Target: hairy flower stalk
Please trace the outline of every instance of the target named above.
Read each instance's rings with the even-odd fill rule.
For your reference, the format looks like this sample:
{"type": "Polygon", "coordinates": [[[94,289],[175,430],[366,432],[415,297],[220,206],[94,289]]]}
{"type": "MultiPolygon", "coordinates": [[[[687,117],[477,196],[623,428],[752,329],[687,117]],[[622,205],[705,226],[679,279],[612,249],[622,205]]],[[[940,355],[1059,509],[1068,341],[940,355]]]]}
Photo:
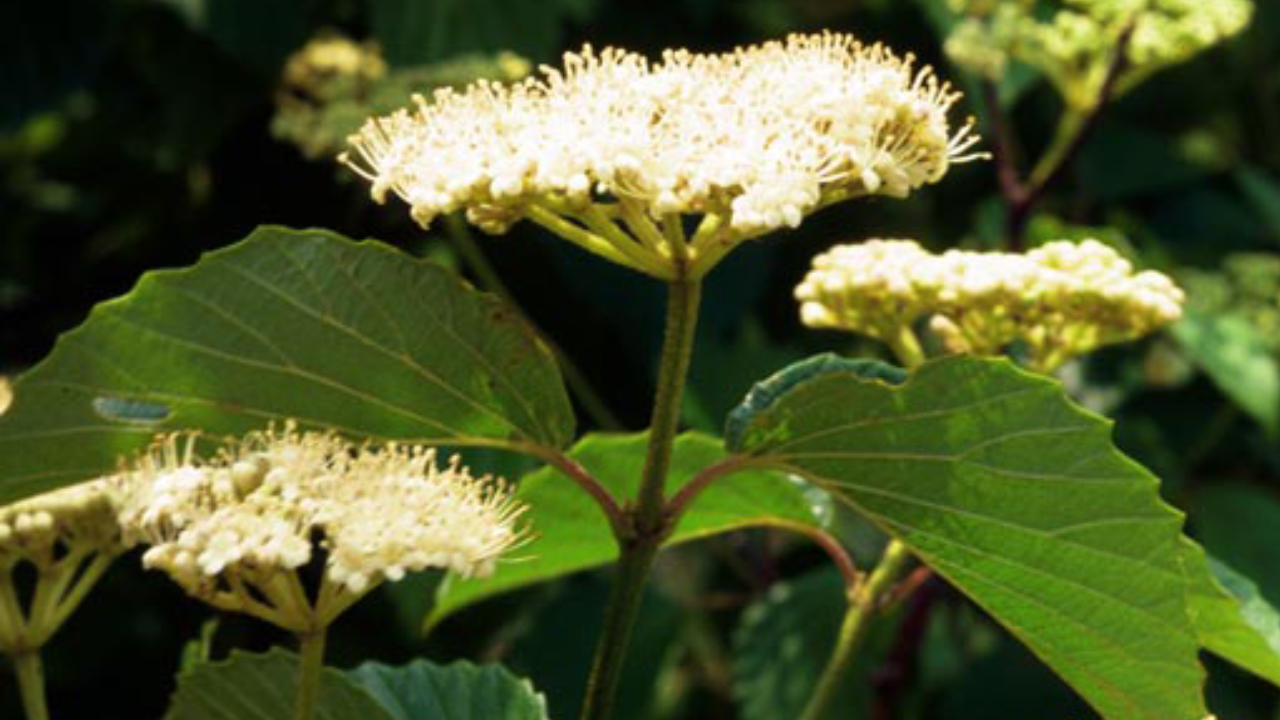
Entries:
{"type": "Polygon", "coordinates": [[[17,673],[27,720],[43,720],[48,717],[39,651],[78,606],[112,562],[125,549],[116,519],[117,497],[115,484],[108,480],[98,480],[58,490],[0,508],[0,653],[10,657],[17,673]],[[27,582],[22,569],[34,570],[33,582],[27,582]]]}
{"type": "Polygon", "coordinates": [[[916,68],[911,57],[900,58],[881,45],[863,45],[847,34],[799,35],[714,56],[670,49],[658,63],[616,48],[565,54],[563,69],[542,68],[540,75],[510,86],[481,81],[460,92],[441,89],[430,98],[414,97],[417,108],[370,120],[350,141],[355,152],[340,159],[372,183],[372,197],[380,203],[392,192],[409,204],[413,218],[425,228],[440,215],[464,209],[470,221],[490,233],[502,233],[525,217],[595,254],[664,280],[701,277],[738,243],[784,227],[797,227],[805,215],[844,198],[877,194],[898,197],[941,178],[951,164],[975,158],[970,122],[953,130],[946,114],[959,97],[928,68],[916,68]],[[687,238],[685,216],[701,218],[687,238]]]}
{"type": "Polygon", "coordinates": [[[862,244],[837,246],[815,258],[810,272],[796,290],[803,322],[808,326],[842,328],[870,336],[891,344],[917,321],[925,318],[951,351],[988,355],[1000,354],[1017,342],[1025,348],[1029,366],[1048,373],[1069,359],[1105,345],[1133,340],[1178,320],[1184,293],[1166,276],[1153,270],[1134,273],[1130,264],[1109,247],[1095,240],[1051,242],[1023,255],[950,251],[936,256],[910,240],[872,240],[862,244]]]}
{"type": "Polygon", "coordinates": [[[121,475],[124,499],[120,520],[128,538],[151,545],[142,558],[146,566],[163,570],[190,594],[218,608],[251,614],[299,635],[302,661],[295,718],[311,717],[326,628],[342,612],[384,580],[398,581],[408,572],[440,567],[467,577],[489,575],[500,554],[523,541],[524,533],[516,524],[524,508],[511,500],[507,487],[487,476],[475,478],[455,459],[438,468],[434,449],[416,446],[353,444],[329,432],[300,432],[292,423],[229,443],[207,461],[197,455],[195,433],[164,436],[121,475]],[[319,570],[319,582],[305,581],[303,569],[319,570]]]}

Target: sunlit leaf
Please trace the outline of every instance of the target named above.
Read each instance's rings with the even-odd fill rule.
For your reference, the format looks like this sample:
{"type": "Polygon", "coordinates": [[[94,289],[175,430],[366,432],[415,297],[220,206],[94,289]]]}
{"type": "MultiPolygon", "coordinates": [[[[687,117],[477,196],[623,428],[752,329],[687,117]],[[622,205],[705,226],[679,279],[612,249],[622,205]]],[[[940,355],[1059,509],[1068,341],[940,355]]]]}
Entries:
{"type": "Polygon", "coordinates": [[[1202,645],[1217,655],[1280,686],[1280,614],[1261,594],[1254,582],[1213,557],[1208,557],[1202,548],[1189,540],[1184,540],[1184,559],[1189,587],[1189,609],[1202,645]]]}
{"type": "MultiPolygon", "coordinates": [[[[463,580],[452,576],[440,587],[430,624],[467,605],[492,595],[614,561],[618,552],[605,516],[586,494],[555,469],[545,468],[526,477],[521,483],[516,498],[530,507],[528,518],[536,539],[513,554],[521,557],[499,565],[494,575],[486,579],[463,580]]],[[[697,539],[748,526],[773,526],[811,534],[822,532],[822,521],[830,511],[825,494],[776,472],[745,472],[733,474],[710,485],[681,521],[666,543],[671,544],[697,539]]],[[[592,434],[576,444],[569,454],[617,497],[635,497],[646,450],[646,434],[610,435],[592,434]]],[[[692,432],[677,438],[668,483],[668,495],[689,482],[698,471],[724,458],[718,439],[692,432]]]]}
{"type": "Polygon", "coordinates": [[[851,503],[988,611],[1105,716],[1117,720],[1199,720],[1206,715],[1201,694],[1203,672],[1197,661],[1198,639],[1188,617],[1179,544],[1181,516],[1159,500],[1156,479],[1113,447],[1108,422],[1072,404],[1054,381],[1019,370],[1008,362],[953,356],[925,364],[900,387],[838,367],[801,382],[750,413],[730,450],[754,458],[758,466],[800,473],[851,503]]]}

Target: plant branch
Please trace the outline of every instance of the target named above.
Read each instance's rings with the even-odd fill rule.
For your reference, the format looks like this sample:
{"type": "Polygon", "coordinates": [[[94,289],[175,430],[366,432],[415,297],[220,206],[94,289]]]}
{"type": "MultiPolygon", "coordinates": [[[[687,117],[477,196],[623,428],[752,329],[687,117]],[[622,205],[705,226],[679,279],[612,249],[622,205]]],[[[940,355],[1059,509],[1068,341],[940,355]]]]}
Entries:
{"type": "Polygon", "coordinates": [[[654,265],[647,256],[627,246],[619,247],[592,231],[562,217],[554,211],[536,203],[531,203],[527,209],[527,217],[548,230],[588,251],[614,262],[656,277],[664,277],[665,269],[654,265]]]}
{"type": "Polygon", "coordinates": [[[1087,109],[1081,110],[1069,107],[1060,121],[1053,140],[1026,181],[1019,178],[1008,128],[991,83],[984,83],[984,94],[992,120],[993,135],[996,143],[993,153],[996,157],[1001,190],[1006,206],[1006,242],[1008,250],[1021,251],[1027,223],[1046,190],[1057,182],[1096,128],[1103,110],[1113,97],[1120,77],[1127,66],[1128,49],[1136,23],[1131,20],[1119,35],[1096,99],[1087,109]]]}
{"type": "Polygon", "coordinates": [[[39,648],[31,648],[18,651],[11,657],[18,680],[20,694],[26,720],[49,720],[49,716],[44,684],[43,666],[39,648]]]}
{"type": "Polygon", "coordinates": [[[325,645],[326,628],[322,626],[317,628],[298,633],[299,649],[299,661],[292,720],[313,720],[318,703],[325,645]]]}
{"type": "Polygon", "coordinates": [[[884,600],[910,562],[911,556],[905,544],[893,539],[886,548],[884,555],[866,583],[859,586],[850,599],[850,606],[838,635],[836,647],[800,720],[820,720],[825,714],[836,694],[842,680],[865,636],[870,620],[882,609],[884,600]]]}
{"type": "MultiPolygon", "coordinates": [[[[705,468],[677,492],[667,504],[667,515],[669,523],[674,527],[696,498],[715,481],[729,474],[752,466],[755,459],[737,455],[705,468]]],[[[841,574],[848,589],[852,590],[861,578],[851,555],[835,538],[823,530],[797,524],[783,524],[782,526],[805,535],[826,552],[841,574]]]]}
{"type": "Polygon", "coordinates": [[[636,503],[624,511],[628,526],[614,529],[620,553],[602,630],[588,680],[581,716],[583,720],[607,720],[611,714],[631,633],[639,613],[645,581],[653,561],[671,526],[665,503],[665,488],[680,411],[684,385],[691,357],[701,291],[699,280],[688,278],[684,263],[676,263],[679,279],[668,282],[668,307],[647,452],[636,503]]]}

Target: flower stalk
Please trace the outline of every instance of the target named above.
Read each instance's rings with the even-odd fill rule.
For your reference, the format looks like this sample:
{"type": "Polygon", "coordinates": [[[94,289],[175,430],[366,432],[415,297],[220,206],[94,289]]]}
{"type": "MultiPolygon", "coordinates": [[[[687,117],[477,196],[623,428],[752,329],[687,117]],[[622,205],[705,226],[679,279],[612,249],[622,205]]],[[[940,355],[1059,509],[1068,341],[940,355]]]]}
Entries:
{"type": "Polygon", "coordinates": [[[318,701],[327,631],[327,627],[322,625],[313,630],[298,633],[299,660],[293,716],[293,720],[313,720],[318,701]]]}
{"type": "Polygon", "coordinates": [[[849,605],[838,636],[836,646],[800,719],[805,720],[820,720],[828,709],[865,636],[871,620],[880,613],[890,592],[910,564],[911,555],[905,544],[895,539],[888,544],[879,563],[867,581],[850,592],[849,605]]]}
{"type": "MultiPolygon", "coordinates": [[[[649,440],[640,488],[635,504],[625,509],[627,534],[616,537],[620,553],[602,630],[589,678],[581,716],[582,720],[607,720],[611,714],[632,630],[640,609],[646,578],[662,542],[671,529],[672,517],[667,508],[665,488],[679,417],[684,386],[691,358],[701,293],[700,279],[675,280],[669,284],[666,321],[649,440]]],[[[680,251],[686,249],[680,241],[680,251]]]]}
{"type": "Polygon", "coordinates": [[[43,665],[39,649],[33,648],[17,652],[11,657],[17,679],[23,708],[27,720],[49,720],[43,674],[43,665]]]}

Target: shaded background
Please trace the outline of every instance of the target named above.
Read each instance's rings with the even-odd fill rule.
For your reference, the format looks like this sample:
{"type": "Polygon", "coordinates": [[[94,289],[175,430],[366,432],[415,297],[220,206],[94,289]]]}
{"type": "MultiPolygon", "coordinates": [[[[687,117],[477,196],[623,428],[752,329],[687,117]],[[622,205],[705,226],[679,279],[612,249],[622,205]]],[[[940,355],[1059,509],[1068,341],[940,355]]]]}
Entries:
{"type": "MultiPolygon", "coordinates": [[[[58,334],[79,324],[93,304],[127,292],[145,270],[191,264],[200,253],[235,242],[263,223],[331,228],[355,238],[376,237],[470,271],[445,233],[423,234],[397,201],[380,208],[333,158],[328,144],[370,105],[405,102],[411,86],[504,71],[492,53],[512,50],[536,66],[584,43],[625,46],[655,56],[665,46],[720,51],[797,31],[840,29],[914,53],[964,89],[970,83],[941,56],[940,0],[472,0],[45,0],[2,4],[0,55],[0,375],[18,373],[46,356],[58,334]],[[365,93],[340,117],[306,115],[349,89],[327,83],[284,87],[286,59],[322,31],[378,42],[394,85],[365,93]]],[[[1280,397],[1257,397],[1275,379],[1280,348],[1280,3],[1261,0],[1246,34],[1152,78],[1113,106],[1032,227],[1032,238],[1048,239],[1085,225],[1137,259],[1179,277],[1201,317],[1230,319],[1204,348],[1165,337],[1105,351],[1065,371],[1069,390],[1084,403],[1117,418],[1117,442],[1165,480],[1165,497],[1190,513],[1192,530],[1215,554],[1255,579],[1271,602],[1280,604],[1280,445],[1275,436],[1280,397]]],[[[621,705],[630,717],[771,718],[759,698],[786,694],[795,683],[768,650],[793,640],[821,645],[840,615],[839,588],[817,554],[775,535],[752,531],[671,552],[659,569],[621,705]],[[786,601],[768,591],[784,583],[796,590],[786,601]]],[[[755,379],[818,350],[878,355],[875,345],[800,328],[791,294],[814,254],[837,242],[874,237],[914,237],[933,247],[996,248],[1002,224],[992,165],[975,162],[906,200],[872,199],[844,203],[806,220],[802,228],[741,248],[709,279],[685,423],[712,432],[755,379]]],[[[935,581],[879,633],[844,718],[1089,718],[1068,690],[950,589],[935,581]]],[[[530,317],[573,358],[610,411],[581,420],[586,429],[645,426],[661,320],[661,288],[522,224],[502,238],[479,238],[481,250],[530,317]]],[[[605,590],[601,576],[589,573],[468,610],[422,641],[416,631],[432,577],[420,577],[381,591],[334,627],[330,658],[335,665],[413,657],[503,659],[549,694],[553,717],[573,718],[605,590]]],[[[47,650],[51,704],[57,718],[159,718],[186,642],[199,636],[209,613],[162,578],[125,559],[47,650]]],[[[1224,720],[1280,719],[1275,689],[1212,661],[1211,704],[1224,720]]],[[[1049,86],[1032,82],[1019,97],[1012,116],[1029,156],[1045,143],[1061,108],[1049,86]]],[[[227,617],[216,630],[214,653],[282,641],[258,622],[227,617]]],[[[0,675],[0,718],[19,717],[10,676],[0,675]]],[[[792,674],[817,673],[797,659],[792,674]]]]}

